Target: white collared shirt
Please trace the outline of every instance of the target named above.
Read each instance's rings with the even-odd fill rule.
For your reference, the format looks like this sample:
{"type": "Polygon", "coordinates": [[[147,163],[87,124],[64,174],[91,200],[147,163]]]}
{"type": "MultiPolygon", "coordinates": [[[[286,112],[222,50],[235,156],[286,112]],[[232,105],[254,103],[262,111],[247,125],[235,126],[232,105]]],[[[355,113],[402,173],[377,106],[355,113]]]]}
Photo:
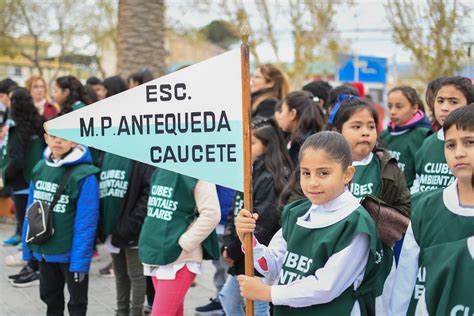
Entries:
{"type": "MultiPolygon", "coordinates": [[[[348,287],[353,286],[356,290],[363,280],[370,249],[368,236],[362,233],[355,236],[349,246],[331,256],[323,267],[315,271],[315,274],[286,285],[271,285],[271,295],[273,304],[297,307],[303,307],[327,303],[341,295],[348,287]]],[[[311,228],[325,227],[335,224],[348,216],[359,206],[359,202],[349,191],[345,192],[335,199],[323,205],[312,205],[308,212],[297,220],[297,224],[311,228]]],[[[268,247],[257,243],[254,249],[254,261],[256,269],[264,276],[269,284],[276,284],[278,280],[287,248],[286,242],[282,235],[281,228],[273,238],[268,247]],[[263,269],[260,265],[262,258],[266,259],[267,269],[263,269]]],[[[358,315],[360,311],[357,301],[352,310],[351,315],[358,315]]]]}

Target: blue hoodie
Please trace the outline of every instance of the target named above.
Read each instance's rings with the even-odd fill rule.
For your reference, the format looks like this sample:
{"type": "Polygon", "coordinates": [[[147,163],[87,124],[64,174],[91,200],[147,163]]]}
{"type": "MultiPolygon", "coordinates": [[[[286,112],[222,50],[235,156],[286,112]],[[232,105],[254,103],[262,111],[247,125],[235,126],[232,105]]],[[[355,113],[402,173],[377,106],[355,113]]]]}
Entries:
{"type": "MultiPolygon", "coordinates": [[[[33,252],[26,244],[26,233],[28,225],[28,220],[26,215],[23,227],[23,235],[22,239],[23,247],[23,260],[28,261],[35,257],[38,261],[45,260],[46,262],[65,263],[70,263],[70,272],[84,273],[88,273],[93,252],[93,246],[96,235],[99,213],[99,187],[96,175],[92,174],[81,180],[79,184],[80,192],[77,200],[75,221],[74,224],[74,234],[71,249],[61,254],[50,255],[33,252]]],[[[44,158],[49,166],[56,167],[67,165],[92,164],[92,159],[88,148],[78,144],[73,150],[62,159],[54,162],[51,158],[51,151],[48,146],[44,153],[44,158]]],[[[28,208],[33,202],[34,183],[31,180],[29,188],[28,208]]]]}

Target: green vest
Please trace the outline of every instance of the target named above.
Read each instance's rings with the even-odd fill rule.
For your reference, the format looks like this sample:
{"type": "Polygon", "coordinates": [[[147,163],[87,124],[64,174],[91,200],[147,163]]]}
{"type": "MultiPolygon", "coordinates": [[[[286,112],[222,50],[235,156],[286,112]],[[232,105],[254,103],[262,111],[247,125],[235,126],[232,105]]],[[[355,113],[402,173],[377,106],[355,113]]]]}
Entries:
{"type": "MultiPolygon", "coordinates": [[[[26,144],[25,159],[25,167],[23,170],[23,175],[27,183],[29,183],[31,179],[31,175],[32,171],[35,166],[43,157],[43,153],[46,146],[44,139],[40,136],[35,136],[26,144]]],[[[5,171],[8,166],[10,162],[9,157],[8,145],[9,139],[9,134],[8,132],[5,138],[3,146],[0,149],[0,168],[3,172],[2,173],[3,181],[5,184],[5,171]]]]}
{"type": "Polygon", "coordinates": [[[361,165],[355,166],[355,173],[351,181],[350,190],[353,195],[359,199],[364,197],[367,195],[379,196],[381,191],[382,182],[381,173],[381,168],[379,160],[374,153],[369,164],[365,165],[361,165]]]}
{"type": "Polygon", "coordinates": [[[5,184],[5,171],[9,163],[9,153],[8,149],[9,133],[7,132],[5,136],[4,141],[1,147],[0,148],[0,169],[3,171],[1,172],[2,180],[3,184],[5,184]]]}
{"type": "Polygon", "coordinates": [[[236,190],[234,201],[234,205],[233,212],[235,217],[237,217],[239,213],[244,207],[244,196],[243,192],[237,191],[236,190]]]}
{"type": "Polygon", "coordinates": [[[406,132],[401,134],[397,133],[391,133],[387,130],[381,133],[380,138],[385,141],[387,151],[389,152],[391,156],[397,160],[399,168],[404,172],[405,179],[407,183],[407,188],[411,187],[416,176],[415,159],[416,152],[421,146],[429,131],[427,128],[420,127],[409,130],[406,132]]]}
{"type": "Polygon", "coordinates": [[[425,250],[441,244],[457,241],[474,235],[474,217],[465,216],[461,216],[452,212],[446,208],[443,198],[443,193],[444,189],[436,189],[438,190],[422,193],[418,193],[412,196],[412,209],[411,220],[414,237],[420,248],[418,264],[419,267],[417,275],[416,283],[408,311],[408,315],[414,315],[415,309],[419,299],[425,288],[427,272],[427,268],[424,261],[425,250]]]}
{"type": "Polygon", "coordinates": [[[77,110],[86,106],[86,104],[79,100],[77,101],[71,105],[71,107],[72,111],[73,111],[77,110]]]}
{"type": "Polygon", "coordinates": [[[339,296],[329,303],[300,308],[294,308],[287,306],[274,306],[274,316],[287,315],[349,315],[356,301],[359,301],[362,315],[372,315],[375,311],[375,298],[381,295],[385,278],[382,274],[388,275],[390,269],[392,253],[386,254],[379,239],[374,221],[363,207],[359,207],[344,219],[330,226],[318,228],[307,228],[299,225],[296,220],[305,214],[311,206],[311,202],[305,199],[286,205],[283,212],[282,227],[283,236],[287,243],[287,250],[280,275],[279,284],[288,284],[298,280],[315,274],[316,270],[323,267],[331,256],[347,247],[358,233],[365,233],[369,236],[370,244],[370,252],[361,286],[355,291],[352,285],[339,296]],[[388,270],[383,274],[382,270],[388,270]]]}
{"type": "Polygon", "coordinates": [[[101,161],[103,160],[103,156],[105,153],[105,152],[100,150],[93,147],[89,147],[90,155],[91,153],[92,161],[93,165],[98,166],[100,169],[101,161]]]}
{"type": "Polygon", "coordinates": [[[99,179],[100,197],[101,221],[104,234],[108,235],[112,233],[116,225],[118,215],[122,207],[124,198],[128,188],[132,167],[132,160],[106,152],[103,157],[99,179]]]}
{"type": "MultiPolygon", "coordinates": [[[[179,246],[178,241],[198,215],[196,208],[194,197],[194,189],[198,180],[190,177],[159,168],[153,173],[150,183],[150,190],[147,208],[147,213],[141,231],[139,241],[139,257],[143,263],[153,265],[166,265],[175,262],[181,253],[183,249],[179,246]]],[[[215,229],[202,244],[203,249],[204,259],[215,259],[219,258],[220,253],[217,241],[217,235],[215,229]]]]}
{"type": "Polygon", "coordinates": [[[453,182],[455,178],[452,174],[446,162],[444,151],[444,142],[438,138],[438,132],[429,136],[423,143],[423,144],[416,154],[416,172],[420,177],[420,192],[428,191],[447,187],[453,182]]]}
{"type": "MultiPolygon", "coordinates": [[[[53,216],[54,236],[42,245],[37,245],[28,243],[28,246],[33,252],[45,254],[61,254],[71,249],[74,231],[74,225],[77,201],[79,194],[79,183],[82,179],[99,171],[97,168],[89,164],[82,164],[73,166],[74,170],[71,174],[64,191],[53,210],[53,216]]],[[[37,201],[51,202],[66,169],[64,166],[58,167],[48,166],[43,159],[34,168],[32,174],[32,180],[34,184],[34,200],[37,201]]]]}
{"type": "Polygon", "coordinates": [[[32,173],[33,169],[39,161],[43,159],[43,153],[46,146],[43,138],[38,136],[32,139],[28,144],[26,150],[25,157],[26,161],[24,171],[23,169],[23,174],[27,183],[31,182],[32,173]]]}
{"type": "Polygon", "coordinates": [[[474,261],[469,250],[466,238],[458,241],[442,244],[425,249],[423,258],[426,269],[425,298],[426,305],[429,315],[472,315],[474,312],[474,295],[473,291],[474,279],[474,261]]]}

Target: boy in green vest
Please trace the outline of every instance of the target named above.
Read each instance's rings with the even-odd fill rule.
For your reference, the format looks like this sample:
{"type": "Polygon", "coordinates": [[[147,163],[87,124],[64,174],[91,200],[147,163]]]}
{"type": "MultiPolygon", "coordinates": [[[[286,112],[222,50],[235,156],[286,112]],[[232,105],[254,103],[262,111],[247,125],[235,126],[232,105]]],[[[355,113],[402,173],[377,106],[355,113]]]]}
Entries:
{"type": "Polygon", "coordinates": [[[442,244],[426,249],[424,256],[424,260],[426,268],[426,277],[425,290],[421,296],[415,310],[415,315],[419,316],[438,315],[471,315],[474,310],[474,303],[472,289],[474,282],[474,235],[468,238],[453,242],[442,244]]]}
{"type": "Polygon", "coordinates": [[[28,206],[37,201],[51,202],[67,169],[73,168],[60,199],[53,209],[53,217],[54,233],[52,237],[41,245],[26,243],[26,234],[28,226],[28,220],[26,216],[23,228],[23,259],[28,261],[33,257],[39,261],[40,281],[40,297],[47,305],[47,315],[62,315],[64,311],[64,286],[66,282],[70,296],[68,304],[69,315],[85,315],[87,310],[88,276],[98,221],[99,209],[99,190],[96,175],[100,170],[92,165],[92,160],[87,147],[45,133],[45,140],[48,146],[44,153],[44,158],[34,167],[30,184],[28,206]]]}
{"type": "MultiPolygon", "coordinates": [[[[452,269],[466,270],[466,266],[460,258],[456,256],[454,246],[447,251],[438,248],[439,246],[459,241],[474,235],[474,103],[453,111],[448,117],[443,126],[445,138],[444,150],[447,163],[456,180],[446,188],[417,194],[413,196],[411,222],[406,232],[390,303],[390,315],[416,315],[415,310],[419,300],[426,290],[425,298],[438,297],[443,297],[443,300],[426,300],[426,308],[433,315],[448,315],[458,303],[464,306],[472,301],[472,283],[465,289],[465,293],[470,293],[469,301],[458,295],[460,284],[445,281],[439,286],[433,286],[433,282],[440,278],[446,278],[452,269]],[[439,306],[443,306],[444,311],[433,313],[439,306]],[[439,269],[449,261],[449,269],[439,269]],[[458,302],[452,306],[446,302],[458,302]],[[433,257],[436,259],[434,264],[433,257]]],[[[469,279],[472,275],[472,260],[471,268],[464,272],[456,271],[469,279]]]]}

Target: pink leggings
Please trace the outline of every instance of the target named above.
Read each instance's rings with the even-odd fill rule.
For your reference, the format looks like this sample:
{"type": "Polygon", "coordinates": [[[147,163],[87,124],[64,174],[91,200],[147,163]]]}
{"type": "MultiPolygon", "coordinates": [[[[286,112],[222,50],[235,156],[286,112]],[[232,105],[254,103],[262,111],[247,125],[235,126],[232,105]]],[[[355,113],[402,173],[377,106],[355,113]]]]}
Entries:
{"type": "Polygon", "coordinates": [[[153,276],[152,279],[155,290],[155,295],[152,310],[152,316],[183,316],[184,312],[184,306],[183,304],[185,295],[197,274],[191,273],[185,265],[183,268],[176,273],[176,278],[173,280],[159,280],[153,276]]]}

